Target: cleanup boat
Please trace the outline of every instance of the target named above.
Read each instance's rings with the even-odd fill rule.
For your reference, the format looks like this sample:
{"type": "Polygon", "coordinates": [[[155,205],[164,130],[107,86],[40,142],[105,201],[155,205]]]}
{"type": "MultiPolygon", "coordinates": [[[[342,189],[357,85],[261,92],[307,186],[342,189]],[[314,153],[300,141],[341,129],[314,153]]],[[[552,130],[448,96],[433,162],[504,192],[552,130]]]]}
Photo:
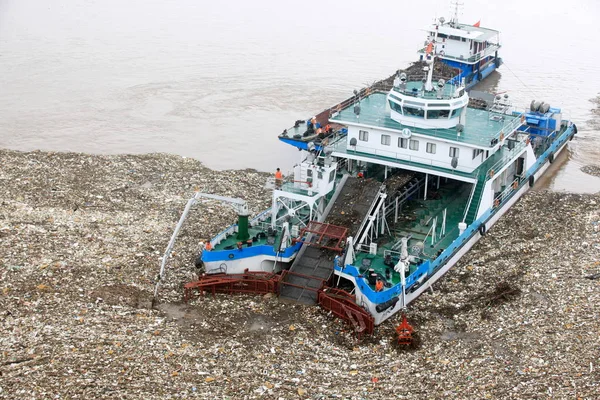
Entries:
{"type": "Polygon", "coordinates": [[[451,77],[450,82],[456,84],[465,79],[465,89],[468,90],[488,76],[503,63],[498,53],[501,47],[499,35],[499,31],[487,28],[481,27],[479,22],[471,25],[458,22],[458,4],[454,15],[448,22],[442,17],[435,20],[433,24],[426,29],[428,35],[423,48],[418,51],[421,62],[425,59],[428,53],[433,53],[440,62],[456,69],[457,74],[451,77]]]}
{"type": "MultiPolygon", "coordinates": [[[[578,131],[574,123],[563,118],[560,108],[535,99],[525,110],[516,108],[507,94],[469,96],[466,77],[440,76],[435,66],[441,55],[434,50],[441,32],[449,32],[439,23],[424,54],[424,68],[418,71],[398,72],[391,82],[384,80],[354,93],[350,98],[306,121],[300,120],[279,135],[279,140],[301,150],[300,162],[284,177],[270,178],[266,184],[272,191],[272,207],[250,220],[244,200],[223,198],[198,193],[191,202],[207,196],[234,204],[238,209],[239,221],[214,237],[201,250],[196,264],[205,271],[198,281],[186,284],[186,298],[191,291],[276,293],[281,297],[309,304],[319,304],[353,323],[358,331],[367,332],[407,306],[443,276],[494,224],[522,196],[534,185],[578,131]]],[[[164,263],[170,250],[171,242],[163,259],[164,263]]]]}

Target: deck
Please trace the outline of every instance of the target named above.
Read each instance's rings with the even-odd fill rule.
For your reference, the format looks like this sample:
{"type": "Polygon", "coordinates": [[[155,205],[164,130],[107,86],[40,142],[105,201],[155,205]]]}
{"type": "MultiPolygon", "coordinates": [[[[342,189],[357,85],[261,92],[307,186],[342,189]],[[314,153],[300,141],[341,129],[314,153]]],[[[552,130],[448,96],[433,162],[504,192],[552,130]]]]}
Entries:
{"type": "MultiPolygon", "coordinates": [[[[361,273],[366,273],[370,269],[385,279],[388,287],[400,283],[400,274],[392,269],[400,257],[400,248],[395,246],[402,237],[409,236],[408,246],[409,254],[418,257],[420,261],[427,260],[433,260],[459,236],[458,223],[462,221],[472,185],[462,182],[449,180],[440,185],[439,189],[431,189],[427,200],[419,199],[411,199],[403,206],[398,222],[390,227],[390,234],[379,238],[378,242],[378,250],[376,255],[365,252],[357,252],[354,265],[358,267],[361,273]],[[386,253],[391,256],[392,265],[386,265],[384,261],[386,253]],[[444,209],[446,211],[445,232],[442,233],[442,225],[444,209]],[[432,239],[432,226],[436,218],[435,240],[432,239]]],[[[417,267],[418,263],[412,263],[409,273],[413,272],[417,267]]]]}
{"type": "Polygon", "coordinates": [[[353,105],[344,108],[336,115],[331,117],[330,120],[341,124],[360,124],[376,128],[390,129],[400,131],[405,128],[409,128],[415,136],[430,137],[467,144],[477,148],[489,149],[493,139],[499,139],[501,134],[510,132],[518,126],[519,118],[514,116],[498,114],[498,120],[490,119],[490,111],[467,108],[467,122],[462,133],[458,134],[457,129],[425,129],[402,125],[398,122],[393,120],[386,109],[386,93],[373,93],[361,100],[361,113],[359,117],[354,114],[353,105]]]}

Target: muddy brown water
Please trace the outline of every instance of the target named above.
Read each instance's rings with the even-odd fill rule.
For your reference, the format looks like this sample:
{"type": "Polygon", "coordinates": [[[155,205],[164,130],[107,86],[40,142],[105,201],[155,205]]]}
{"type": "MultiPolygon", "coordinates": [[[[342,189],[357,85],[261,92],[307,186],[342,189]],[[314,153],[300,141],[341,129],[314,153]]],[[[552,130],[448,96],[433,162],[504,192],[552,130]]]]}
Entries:
{"type": "MultiPolygon", "coordinates": [[[[197,158],[214,169],[254,168],[268,172],[280,167],[287,172],[298,159],[298,150],[279,142],[275,136],[288,126],[350,96],[353,90],[385,77],[417,58],[416,51],[424,42],[424,29],[435,15],[450,17],[448,0],[429,0],[411,4],[411,18],[399,18],[407,5],[393,0],[344,4],[311,0],[296,4],[268,0],[241,2],[234,7],[228,2],[185,0],[176,3],[139,0],[90,2],[83,0],[67,0],[55,5],[32,0],[0,2],[0,147],[24,150],[77,151],[95,153],[133,153],[166,152],[197,158]],[[319,9],[318,21],[307,17],[307,10],[319,9]],[[362,21],[379,21],[359,29],[351,28],[362,21]]],[[[501,30],[503,66],[477,89],[508,93],[521,108],[535,98],[563,108],[565,117],[577,122],[580,133],[540,187],[579,192],[600,191],[600,179],[582,174],[580,166],[597,163],[600,147],[598,116],[591,113],[600,91],[600,55],[590,50],[588,38],[596,36],[600,4],[593,0],[573,0],[568,7],[554,7],[544,1],[507,0],[483,5],[467,0],[459,18],[501,30]]]]}

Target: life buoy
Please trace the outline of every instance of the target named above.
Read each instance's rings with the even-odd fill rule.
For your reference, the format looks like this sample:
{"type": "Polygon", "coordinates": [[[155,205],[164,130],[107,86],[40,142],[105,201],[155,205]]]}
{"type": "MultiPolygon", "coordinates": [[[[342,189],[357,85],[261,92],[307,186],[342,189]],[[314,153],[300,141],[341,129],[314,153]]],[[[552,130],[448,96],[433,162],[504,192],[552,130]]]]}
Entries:
{"type": "Polygon", "coordinates": [[[531,187],[533,187],[535,182],[535,178],[534,175],[530,175],[528,180],[530,188],[531,187]]]}
{"type": "Polygon", "coordinates": [[[522,124],[525,120],[525,117],[522,113],[520,120],[522,124]]]}
{"type": "Polygon", "coordinates": [[[504,134],[505,133],[501,132],[500,137],[500,141],[504,140],[504,134]]]}
{"type": "Polygon", "coordinates": [[[494,202],[494,208],[497,208],[498,207],[500,203],[499,199],[495,199],[494,202]]]}
{"type": "Polygon", "coordinates": [[[518,181],[515,180],[512,185],[513,189],[517,189],[518,187],[518,181]]]}
{"type": "Polygon", "coordinates": [[[489,173],[490,178],[494,177],[495,173],[494,170],[490,170],[489,173]]]}
{"type": "Polygon", "coordinates": [[[529,137],[526,139],[526,145],[529,145],[531,141],[529,137]]]}
{"type": "Polygon", "coordinates": [[[486,233],[486,228],[485,224],[482,223],[479,227],[478,230],[481,236],[484,236],[486,233]]]}
{"type": "Polygon", "coordinates": [[[548,158],[550,163],[552,164],[554,160],[554,155],[555,154],[551,153],[548,158]]]}

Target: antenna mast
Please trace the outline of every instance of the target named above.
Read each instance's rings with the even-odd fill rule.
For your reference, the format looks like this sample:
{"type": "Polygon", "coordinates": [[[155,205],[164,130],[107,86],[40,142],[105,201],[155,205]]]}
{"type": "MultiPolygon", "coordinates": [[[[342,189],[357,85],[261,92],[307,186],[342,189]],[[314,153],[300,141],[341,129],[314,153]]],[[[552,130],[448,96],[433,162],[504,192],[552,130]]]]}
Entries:
{"type": "Polygon", "coordinates": [[[451,2],[451,6],[455,7],[454,8],[454,13],[452,17],[450,22],[452,25],[456,25],[458,24],[458,20],[459,10],[464,4],[465,3],[462,3],[457,0],[451,2]]]}

